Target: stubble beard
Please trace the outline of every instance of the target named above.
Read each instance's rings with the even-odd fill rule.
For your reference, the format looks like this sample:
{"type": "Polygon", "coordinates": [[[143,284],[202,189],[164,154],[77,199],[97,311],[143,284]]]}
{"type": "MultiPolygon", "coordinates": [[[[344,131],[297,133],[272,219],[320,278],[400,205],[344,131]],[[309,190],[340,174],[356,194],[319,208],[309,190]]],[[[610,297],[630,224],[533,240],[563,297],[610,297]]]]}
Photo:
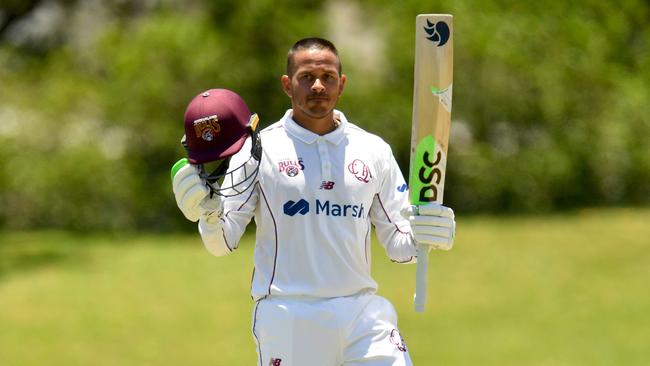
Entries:
{"type": "Polygon", "coordinates": [[[317,101],[315,102],[308,100],[302,105],[301,111],[310,118],[315,119],[322,119],[332,114],[336,103],[330,104],[330,101],[317,101]]]}

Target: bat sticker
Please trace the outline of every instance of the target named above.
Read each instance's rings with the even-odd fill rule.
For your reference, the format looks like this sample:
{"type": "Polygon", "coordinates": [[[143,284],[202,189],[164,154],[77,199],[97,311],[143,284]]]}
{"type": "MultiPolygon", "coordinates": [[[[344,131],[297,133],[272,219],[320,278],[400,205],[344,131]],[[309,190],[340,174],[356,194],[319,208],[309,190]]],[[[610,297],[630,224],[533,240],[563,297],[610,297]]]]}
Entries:
{"type": "Polygon", "coordinates": [[[437,201],[439,193],[444,185],[444,177],[442,170],[446,162],[446,157],[433,136],[429,135],[417,143],[411,173],[410,181],[412,185],[410,190],[411,202],[416,205],[426,204],[427,203],[437,201]]]}
{"type": "Polygon", "coordinates": [[[437,42],[439,47],[445,45],[449,39],[450,35],[450,30],[448,25],[443,21],[432,23],[427,19],[427,24],[424,29],[428,36],[426,38],[435,43],[437,42]]]}
{"type": "Polygon", "coordinates": [[[452,85],[450,85],[450,86],[444,89],[439,89],[432,86],[431,91],[434,96],[437,96],[440,102],[447,111],[447,112],[451,113],[452,105],[452,85]]]}

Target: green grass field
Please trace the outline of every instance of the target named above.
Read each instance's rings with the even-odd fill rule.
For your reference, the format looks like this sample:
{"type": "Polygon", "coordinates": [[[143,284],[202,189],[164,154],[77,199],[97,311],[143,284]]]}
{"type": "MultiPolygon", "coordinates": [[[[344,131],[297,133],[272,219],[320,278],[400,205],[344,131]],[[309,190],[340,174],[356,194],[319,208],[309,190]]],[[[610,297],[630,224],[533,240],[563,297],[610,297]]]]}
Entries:
{"type": "MultiPolygon", "coordinates": [[[[646,209],[586,210],[564,215],[529,217],[459,217],[456,247],[450,252],[431,254],[428,312],[419,315],[412,311],[415,266],[390,264],[379,246],[374,244],[373,273],[380,284],[380,293],[393,302],[400,316],[400,326],[416,365],[648,365],[650,358],[650,210],[646,209]]],[[[204,250],[197,235],[87,235],[59,232],[0,232],[0,366],[61,365],[125,366],[134,365],[255,365],[256,353],[250,330],[251,300],[248,292],[252,267],[252,237],[247,237],[238,251],[228,257],[214,258],[204,250]]]]}

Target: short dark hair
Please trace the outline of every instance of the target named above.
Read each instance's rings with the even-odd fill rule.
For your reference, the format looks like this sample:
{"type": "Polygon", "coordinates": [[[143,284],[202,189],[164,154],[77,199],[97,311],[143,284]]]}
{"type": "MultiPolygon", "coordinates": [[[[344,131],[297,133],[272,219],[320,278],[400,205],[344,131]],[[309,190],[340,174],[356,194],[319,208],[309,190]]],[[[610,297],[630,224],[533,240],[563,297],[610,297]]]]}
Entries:
{"type": "Polygon", "coordinates": [[[286,71],[288,76],[292,76],[295,71],[294,54],[302,50],[316,49],[320,50],[324,50],[326,49],[332,52],[336,57],[338,64],[338,68],[339,76],[342,72],[342,65],[339,57],[338,52],[334,44],[330,41],[326,39],[317,37],[309,37],[298,40],[291,48],[288,53],[287,58],[287,69],[286,71]]]}

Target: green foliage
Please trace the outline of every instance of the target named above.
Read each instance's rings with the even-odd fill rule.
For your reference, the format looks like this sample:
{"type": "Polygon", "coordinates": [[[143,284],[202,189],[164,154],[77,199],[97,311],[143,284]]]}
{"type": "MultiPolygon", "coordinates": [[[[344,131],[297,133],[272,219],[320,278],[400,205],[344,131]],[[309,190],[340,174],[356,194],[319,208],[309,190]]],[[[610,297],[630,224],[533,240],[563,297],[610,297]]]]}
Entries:
{"type": "MultiPolygon", "coordinates": [[[[413,20],[417,13],[437,12],[455,14],[455,45],[454,110],[445,201],[459,212],[485,212],[496,211],[535,212],[595,205],[650,204],[650,97],[650,6],[641,0],[614,3],[593,1],[555,2],[469,1],[437,2],[435,6],[418,1],[200,1],[187,2],[168,1],[146,5],[109,0],[98,10],[89,2],[60,1],[68,24],[50,30],[50,38],[61,41],[24,44],[17,42],[9,26],[0,37],[0,160],[0,224],[9,227],[63,227],[81,229],[167,229],[190,228],[174,206],[168,176],[169,167],[184,153],[179,143],[184,108],[194,95],[207,88],[222,87],[238,91],[267,126],[279,118],[290,103],[280,88],[279,77],[285,72],[286,52],[294,41],[305,36],[325,36],[338,45],[348,82],[339,106],[353,122],[389,141],[406,176],[408,168],[413,71],[413,20]]],[[[6,14],[22,14],[30,9],[11,2],[6,14]]]]}

